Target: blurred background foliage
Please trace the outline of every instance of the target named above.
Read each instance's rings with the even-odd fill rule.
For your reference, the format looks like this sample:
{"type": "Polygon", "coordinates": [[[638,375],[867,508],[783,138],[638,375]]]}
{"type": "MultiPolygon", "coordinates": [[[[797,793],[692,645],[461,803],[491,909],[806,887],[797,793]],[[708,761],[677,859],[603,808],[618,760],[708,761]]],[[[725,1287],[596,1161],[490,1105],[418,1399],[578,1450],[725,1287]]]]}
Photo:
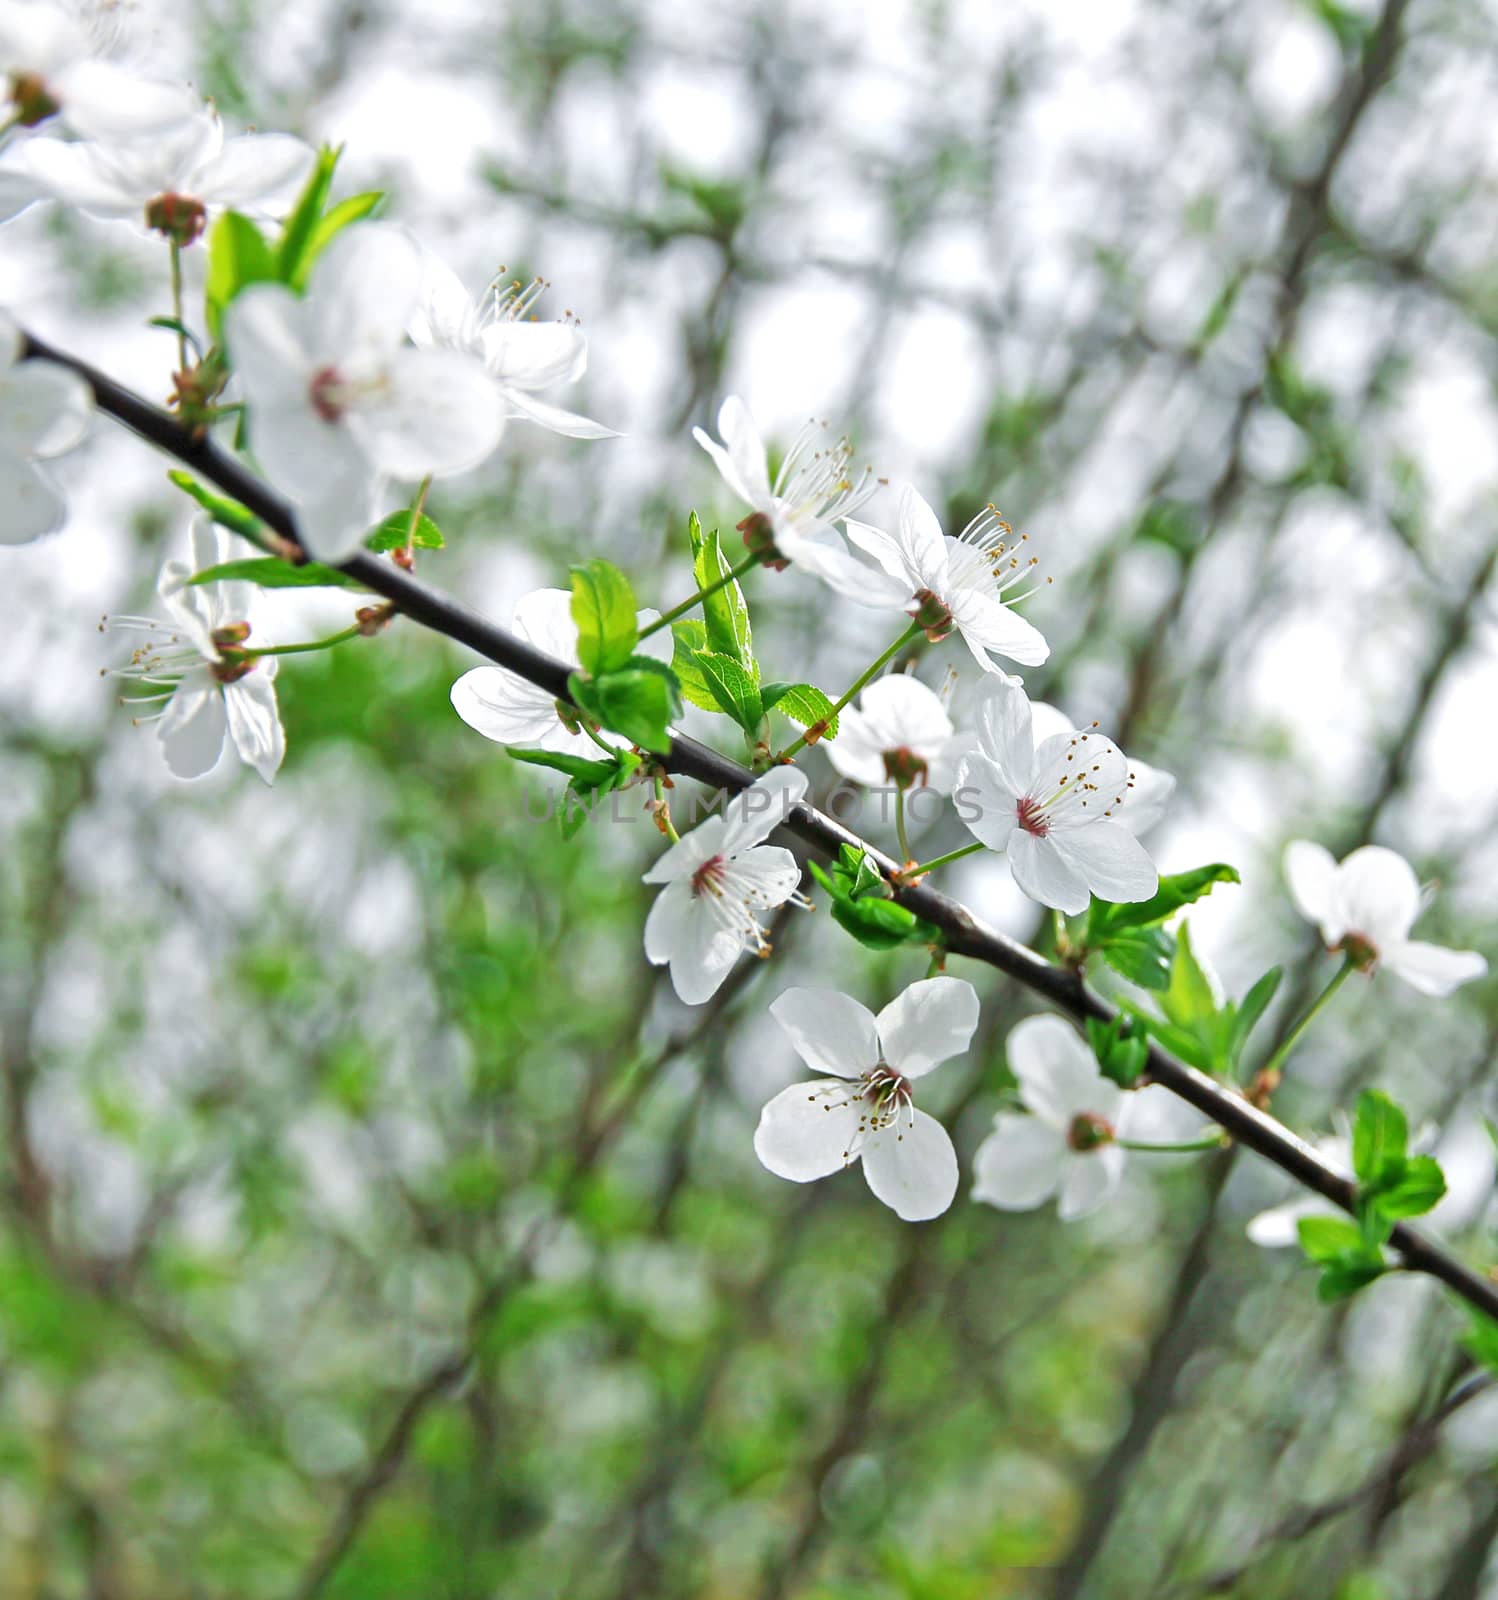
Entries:
{"type": "MultiPolygon", "coordinates": [[[[548,785],[458,724],[446,692],[468,657],[409,628],[287,665],[279,678],[291,755],[272,792],[236,766],[180,788],[95,674],[113,658],[93,618],[147,604],[158,561],[181,550],[187,513],[141,448],[102,427],[73,480],[77,517],[58,541],[6,554],[0,649],[0,1021],[5,1158],[0,1250],[0,1592],[17,1600],[895,1599],[1234,1595],[1447,1600],[1496,1593],[1498,1411],[1462,1393],[1461,1318],[1424,1283],[1389,1280],[1344,1308],[1318,1307],[1308,1269],[1245,1240],[1245,1218],[1286,1191],[1249,1156],[1158,1164],[1085,1225],[959,1204],[935,1225],[903,1226],[850,1174],[800,1191],[765,1174],[749,1147],[758,1105],[798,1071],[765,1008],[791,982],[836,984],[876,1006],[924,971],[921,953],[868,954],[821,915],[784,920],[772,963],[748,962],[712,1005],[682,1009],[640,952],[653,829],[629,806],[565,843],[540,812],[548,785]]],[[[1194,911],[1192,929],[1236,994],[1276,960],[1291,968],[1273,1028],[1331,970],[1287,905],[1276,864],[1286,838],[1395,845],[1442,887],[1426,936],[1488,950],[1498,876],[1493,569],[1496,551],[1494,8],[1468,0],[784,3],[199,0],[134,12],[148,58],[197,79],[233,117],[347,143],[345,188],[388,187],[390,208],[480,285],[500,266],[547,275],[593,336],[586,390],[559,397],[627,431],[624,441],[582,447],[517,425],[495,464],[433,495],[450,547],[421,572],[496,615],[588,553],[608,554],[658,604],[686,593],[685,517],[736,518],[687,431],[738,389],[781,444],[812,410],[848,428],[882,473],[914,476],[957,522],[990,498],[1033,539],[1056,583],[1032,607],[1055,652],[1030,685],[1182,779],[1156,851],[1168,871],[1226,858],[1244,875],[1194,911]]],[[[1360,979],[1295,1063],[1275,1109],[1311,1136],[1372,1082],[1437,1124],[1461,1202],[1439,1222],[1472,1260],[1490,1264],[1492,984],[1440,1004],[1360,979]]],[[[39,212],[0,235],[0,298],[39,331],[157,396],[166,390],[165,267],[155,242],[39,212]]],[[[788,575],[756,574],[750,596],[766,671],[839,689],[886,641],[876,620],[788,575]]],[[[985,999],[980,1037],[927,1098],[969,1157],[1006,1082],[1003,1036],[1035,1004],[991,973],[967,971],[985,999]]],[[[992,861],[955,870],[952,888],[1014,933],[1041,929],[992,861]]],[[[300,595],[266,607],[278,641],[346,618],[347,602],[300,595]]],[[[958,842],[949,815],[922,854],[958,842]]]]}

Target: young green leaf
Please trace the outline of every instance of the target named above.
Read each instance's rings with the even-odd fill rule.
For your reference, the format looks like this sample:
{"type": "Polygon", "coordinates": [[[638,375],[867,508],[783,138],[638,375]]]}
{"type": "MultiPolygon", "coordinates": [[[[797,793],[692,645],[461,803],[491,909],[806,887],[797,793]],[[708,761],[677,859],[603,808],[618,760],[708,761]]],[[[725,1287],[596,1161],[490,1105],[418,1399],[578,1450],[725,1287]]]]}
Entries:
{"type": "MultiPolygon", "coordinates": [[[[506,746],[506,752],[517,761],[558,771],[587,785],[594,786],[607,780],[617,769],[617,762],[603,759],[591,759],[561,752],[506,746]]],[[[633,757],[637,766],[639,758],[633,757]]]]}
{"type": "Polygon", "coordinates": [[[228,210],[213,224],[208,237],[208,253],[205,286],[205,321],[214,340],[220,339],[222,313],[243,289],[253,283],[275,281],[278,275],[275,254],[250,218],[228,210]]]}
{"type": "Polygon", "coordinates": [[[365,547],[378,554],[407,546],[408,541],[417,548],[439,549],[444,547],[444,538],[436,524],[424,514],[418,516],[414,538],[411,538],[411,519],[409,510],[392,513],[366,536],[365,547]]]}
{"type": "Polygon", "coordinates": [[[1161,998],[1161,1007],[1167,1019],[1180,1027],[1199,1034],[1204,1033],[1203,1025],[1215,1022],[1218,1006],[1212,985],[1192,949],[1188,926],[1183,924],[1177,934],[1175,950],[1171,965],[1169,982],[1161,998]]]}
{"type": "Polygon", "coordinates": [[[702,679],[717,702],[717,706],[747,732],[754,734],[764,715],[760,693],[753,679],[734,658],[711,651],[702,651],[695,656],[694,663],[702,679]]]}
{"type": "Polygon", "coordinates": [[[1098,952],[1113,969],[1130,982],[1154,991],[1165,991],[1169,985],[1174,942],[1161,928],[1143,928],[1109,936],[1098,948],[1098,952]]]}
{"type": "Polygon", "coordinates": [[[1383,1275],[1389,1269],[1380,1248],[1369,1240],[1356,1223],[1347,1218],[1316,1215],[1302,1218],[1298,1225],[1300,1243],[1307,1258],[1322,1269],[1318,1287],[1318,1298],[1328,1303],[1348,1297],[1383,1275]]]}
{"type": "Polygon", "coordinates": [[[355,579],[337,569],[312,562],[296,565],[274,557],[260,557],[236,560],[216,565],[195,573],[188,581],[189,586],[222,581],[247,581],[266,589],[291,589],[335,587],[367,592],[355,579]]]}
{"type": "Polygon", "coordinates": [[[1234,1013],[1229,1036],[1229,1065],[1236,1065],[1253,1030],[1274,998],[1283,976],[1283,969],[1275,966],[1265,973],[1251,988],[1234,1013]]]}
{"type": "Polygon", "coordinates": [[[1125,929],[1155,926],[1167,919],[1177,911],[1205,896],[1217,883],[1241,881],[1238,871],[1226,864],[1216,863],[1176,875],[1160,877],[1156,894],[1143,902],[1119,903],[1094,900],[1090,909],[1086,939],[1089,948],[1098,948],[1109,935],[1125,929]]]}
{"type": "Polygon", "coordinates": [[[382,191],[369,191],[348,198],[329,209],[316,224],[307,248],[303,250],[287,281],[291,287],[299,292],[303,289],[317,260],[336,235],[348,226],[369,216],[385,197],[382,191]]]}
{"type": "Polygon", "coordinates": [[[671,665],[686,700],[699,708],[720,713],[723,709],[695,660],[697,654],[707,649],[705,625],[699,619],[686,619],[672,624],[673,654],[671,665]]]}
{"type": "Polygon", "coordinates": [[[1389,1186],[1370,1198],[1370,1202],[1385,1218],[1400,1219],[1425,1214],[1434,1208],[1445,1195],[1447,1186],[1443,1171],[1436,1159],[1428,1155],[1409,1157],[1403,1164],[1403,1171],[1389,1186]]]}
{"type": "Polygon", "coordinates": [[[239,503],[216,494],[199,484],[188,472],[172,469],[167,476],[173,484],[187,494],[220,525],[262,547],[267,545],[267,531],[260,519],[239,503]]]}
{"type": "Polygon", "coordinates": [[[631,656],[638,638],[637,609],[632,590],[624,574],[608,562],[596,558],[571,568],[572,587],[571,616],[578,629],[579,661],[585,671],[597,675],[619,669],[631,656]]]}
{"type": "Polygon", "coordinates": [[[603,725],[641,747],[658,754],[670,753],[670,725],[681,713],[681,698],[674,674],[664,664],[645,657],[631,656],[618,668],[589,679],[574,673],[569,679],[569,693],[576,704],[597,718],[603,725]]]}
{"type": "MultiPolygon", "coordinates": [[[[748,609],[739,584],[736,580],[708,597],[703,603],[703,619],[709,650],[732,658],[758,685],[760,673],[754,655],[748,609]]],[[[718,582],[732,570],[732,564],[723,550],[717,530],[704,533],[695,511],[690,517],[688,533],[693,555],[693,573],[700,591],[718,582]]]]}
{"type": "Polygon", "coordinates": [[[322,222],[336,167],[342,152],[341,148],[325,147],[319,151],[317,162],[283,227],[282,235],[276,250],[276,275],[281,282],[292,285],[304,282],[312,264],[311,245],[322,222]]]}
{"type": "Polygon", "coordinates": [[[860,849],[844,844],[830,873],[812,862],[808,869],[830,896],[833,919],[868,949],[887,950],[908,943],[938,946],[943,940],[940,931],[891,899],[892,890],[860,849]]]}
{"type": "Polygon", "coordinates": [[[836,738],[839,720],[833,709],[833,702],[824,692],[810,684],[777,682],[761,687],[761,700],[765,713],[775,708],[802,727],[818,724],[826,725],[820,737],[825,740],[836,738]]]}
{"type": "Polygon", "coordinates": [[[1375,1190],[1384,1185],[1397,1182],[1405,1171],[1408,1136],[1408,1124],[1403,1112],[1389,1096],[1380,1090],[1366,1088],[1358,1098],[1353,1131],[1353,1162],[1356,1175],[1364,1188],[1375,1190]]]}

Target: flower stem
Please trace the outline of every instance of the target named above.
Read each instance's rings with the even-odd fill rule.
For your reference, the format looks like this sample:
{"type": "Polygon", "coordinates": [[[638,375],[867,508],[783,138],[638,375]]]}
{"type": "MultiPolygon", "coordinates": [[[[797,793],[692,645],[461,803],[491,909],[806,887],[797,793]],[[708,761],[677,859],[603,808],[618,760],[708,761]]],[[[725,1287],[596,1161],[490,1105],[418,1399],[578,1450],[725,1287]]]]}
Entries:
{"type": "Polygon", "coordinates": [[[914,858],[908,841],[906,819],[905,790],[903,786],[897,786],[895,798],[895,822],[902,864],[911,862],[914,858]]]}
{"type": "Polygon", "coordinates": [[[911,881],[935,869],[987,848],[980,842],[976,841],[970,844],[928,861],[905,869],[901,874],[902,880],[911,881]]]}
{"type": "Polygon", "coordinates": [[[1303,1034],[1354,969],[1355,963],[1349,957],[1343,963],[1325,987],[1291,1029],[1279,1047],[1260,1070],[1259,1080],[1270,1085],[1277,1083],[1282,1068],[1303,1034]]]}
{"type": "Polygon", "coordinates": [[[1113,1141],[1119,1148],[1135,1152],[1177,1154],[1194,1153],[1222,1149],[1228,1142],[1228,1137],[1219,1129],[1213,1134],[1196,1140],[1171,1143],[1155,1143],[1118,1138],[1113,1141]]]}
{"type": "Polygon", "coordinates": [[[643,640],[671,623],[746,574],[761,562],[762,556],[758,553],[751,553],[748,557],[714,582],[671,609],[640,630],[638,639],[643,640]]]}
{"type": "Polygon", "coordinates": [[[256,658],[267,656],[278,656],[313,652],[330,648],[350,639],[360,636],[363,630],[359,624],[354,625],[322,640],[279,646],[252,647],[246,646],[235,646],[224,651],[224,655],[256,658]]]}
{"type": "Polygon", "coordinates": [[[186,373],[188,368],[187,347],[184,329],[183,280],[180,243],[174,238],[169,240],[169,251],[173,313],[177,326],[176,332],[177,340],[179,371],[186,373]]]}
{"type": "Polygon", "coordinates": [[[411,507],[406,544],[404,550],[405,560],[403,564],[409,569],[413,561],[416,536],[432,481],[430,474],[421,481],[411,507]]]}
{"type": "Polygon", "coordinates": [[[663,775],[658,772],[655,776],[653,782],[655,802],[655,813],[665,834],[673,844],[679,842],[680,836],[672,821],[669,804],[665,799],[663,775]]]}
{"type": "MultiPolygon", "coordinates": [[[[920,624],[912,624],[862,673],[833,706],[831,712],[818,726],[829,722],[840,713],[857,694],[900,652],[924,632],[920,624]]],[[[808,742],[809,728],[775,758],[777,763],[787,761],[799,752],[808,742]]]]}
{"type": "Polygon", "coordinates": [[[584,715],[579,720],[579,724],[583,732],[601,749],[605,751],[612,761],[617,758],[618,750],[602,738],[598,732],[590,723],[584,715]]]}

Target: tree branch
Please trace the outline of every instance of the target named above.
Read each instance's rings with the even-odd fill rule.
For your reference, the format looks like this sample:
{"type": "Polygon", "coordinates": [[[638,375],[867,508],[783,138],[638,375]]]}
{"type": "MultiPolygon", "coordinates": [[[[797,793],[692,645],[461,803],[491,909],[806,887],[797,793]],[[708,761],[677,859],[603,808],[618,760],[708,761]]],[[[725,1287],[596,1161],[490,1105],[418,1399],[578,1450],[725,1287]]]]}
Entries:
{"type": "MultiPolygon", "coordinates": [[[[49,359],[74,371],[90,384],[100,409],[234,498],[300,550],[302,543],[291,508],[245,467],[209,440],[194,437],[172,417],[81,361],[23,333],[22,358],[49,359]]],[[[1224,1129],[1235,1139],[1344,1211],[1355,1210],[1356,1185],[1330,1166],[1310,1145],[1233,1090],[1150,1043],[1147,1073],[1224,1129]]],[[[567,698],[568,665],[537,650],[461,604],[367,552],[343,564],[343,571],[393,603],[404,616],[464,645],[560,698],[567,698]]],[[[947,951],[993,967],[1075,1018],[1111,1019],[1115,1011],[1073,972],[1056,966],[982,923],[968,908],[925,883],[896,892],[896,900],[941,930],[947,951]]],[[[1478,1273],[1407,1224],[1398,1225],[1389,1239],[1406,1269],[1433,1276],[1470,1305],[1498,1320],[1498,1283],[1478,1273]]],[[[668,769],[729,793],[739,793],[755,780],[751,771],[695,740],[677,736],[663,762],[668,769]]],[[[830,817],[804,804],[794,807],[787,824],[791,832],[831,857],[846,843],[861,849],[887,878],[900,865],[830,817]]]]}

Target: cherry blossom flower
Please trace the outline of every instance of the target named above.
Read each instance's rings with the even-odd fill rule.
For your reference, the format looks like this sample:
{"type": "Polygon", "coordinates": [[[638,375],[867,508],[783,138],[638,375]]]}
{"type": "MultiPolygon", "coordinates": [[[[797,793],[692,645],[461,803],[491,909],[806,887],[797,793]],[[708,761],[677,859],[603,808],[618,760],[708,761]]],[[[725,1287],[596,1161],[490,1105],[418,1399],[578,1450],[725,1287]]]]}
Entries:
{"type": "Polygon", "coordinates": [[[711,816],[672,845],[644,876],[644,882],[665,886],[654,902],[644,929],[645,952],[651,964],[668,964],[676,995],[687,1004],[700,1004],[716,993],[746,946],[764,957],[771,947],[759,920],[760,913],[787,903],[808,905],[796,890],[802,872],[790,850],[762,843],[807,791],[806,775],[785,765],[768,772],[746,790],[725,803],[722,816],[711,816]]]}
{"type": "Polygon", "coordinates": [[[471,299],[453,270],[429,252],[424,252],[425,288],[410,330],[417,347],[450,349],[477,356],[496,383],[509,416],[528,419],[558,434],[583,439],[618,437],[617,432],[580,415],[533,398],[537,391],[578,381],[586,369],[588,350],[585,337],[570,313],[561,321],[538,321],[531,310],[548,285],[538,278],[526,286],[494,280],[477,302],[471,299]]]}
{"type": "Polygon", "coordinates": [[[757,1156],[770,1173],[799,1183],[825,1177],[860,1159],[870,1190],[905,1221],[928,1221],[949,1209],[960,1176],[952,1140],[939,1122],[913,1105],[913,1082],[967,1049],[979,1018],[979,1000],[970,983],[940,976],[913,983],[875,1016],[859,1003],[838,991],[803,988],[786,989],[769,1008],[801,1058],[819,1077],[788,1087],[764,1106],[753,1142],[757,1156]]]}
{"type": "Polygon", "coordinates": [[[1119,748],[1092,727],[1053,734],[1036,745],[1030,703],[1019,685],[991,678],[984,682],[978,708],[978,751],[962,759],[955,782],[959,814],[973,835],[990,848],[1005,851],[1014,879],[1023,892],[1040,903],[1074,915],[1086,909],[1091,895],[1117,902],[1142,901],[1155,893],[1158,883],[1156,868],[1123,819],[1129,806],[1131,767],[1119,748]]]}
{"type": "Polygon", "coordinates": [[[1004,1210],[1032,1210],[1057,1195],[1061,1220],[1073,1220],[1098,1210],[1121,1181],[1126,1152],[1115,1142],[1145,1108],[1146,1097],[1167,1092],[1157,1089],[1127,1092],[1101,1073],[1092,1051],[1074,1028],[1057,1016],[1043,1015],[1025,1019],[1010,1032],[1006,1053],[1028,1115],[1001,1111],[994,1119],[994,1130],[981,1144],[975,1156],[974,1198],[1004,1210]]]}
{"type": "Polygon", "coordinates": [[[176,777],[191,780],[212,772],[222,753],[226,731],[238,754],[268,784],[272,783],[286,752],[274,685],[278,658],[245,656],[237,651],[252,633],[246,618],[253,587],[237,581],[190,585],[192,575],[228,560],[228,539],[204,516],[192,527],[192,563],[172,561],[164,566],[157,591],[170,619],[127,616],[107,617],[103,627],[146,635],[127,665],[112,673],[155,692],[130,698],[129,705],[165,702],[160,712],[136,719],[138,724],[156,723],[166,763],[176,777]]]}
{"type": "Polygon", "coordinates": [[[1327,949],[1344,951],[1361,970],[1372,972],[1380,963],[1422,993],[1434,996],[1450,995],[1458,986],[1486,975],[1487,960],[1477,952],[1452,950],[1408,938],[1421,907],[1421,891],[1413,870],[1404,858],[1385,847],[1367,846],[1355,850],[1339,864],[1323,846],[1300,839],[1287,845],[1283,864],[1294,904],[1308,920],[1318,924],[1327,949]]]}
{"type": "Polygon", "coordinates": [[[957,733],[939,695],[909,674],[895,673],[876,680],[863,690],[856,706],[849,705],[840,713],[838,737],[825,745],[831,764],[844,777],[872,787],[892,783],[904,786],[927,786],[939,794],[950,794],[960,758],[973,747],[973,737],[957,733]]]}
{"type": "Polygon", "coordinates": [[[1023,665],[1037,665],[1048,659],[1049,647],[1041,633],[1010,607],[1033,590],[1038,559],[1024,554],[1029,535],[1015,535],[990,506],[971,521],[958,538],[946,536],[934,511],[911,485],[901,485],[894,533],[852,519],[845,523],[850,540],[874,558],[902,591],[900,603],[934,643],[957,630],[980,666],[987,672],[999,672],[993,652],[1023,665]],[[1019,584],[1033,585],[1020,595],[1009,593],[1019,584]]]}
{"type": "Polygon", "coordinates": [[[476,465],[493,450],[503,426],[503,407],[492,381],[474,358],[452,351],[402,348],[406,329],[420,294],[421,264],[418,248],[399,228],[367,222],[342,231],[320,256],[303,299],[282,285],[256,284],[244,290],[225,311],[225,340],[247,404],[251,447],[269,479],[296,503],[299,529],[309,552],[325,561],[341,561],[356,552],[373,522],[388,478],[415,480],[455,473],[476,465]]]}
{"type": "MultiPolygon", "coordinates": [[[[592,758],[598,757],[598,747],[587,734],[570,730],[559,714],[556,698],[508,669],[482,665],[468,671],[453,684],[450,698],[461,719],[484,736],[501,744],[592,758]]],[[[539,650],[577,669],[578,665],[578,629],[572,617],[569,591],[542,588],[527,595],[517,604],[511,625],[516,635],[539,650]]],[[[639,653],[668,662],[673,648],[669,630],[663,630],[640,642],[639,653]]],[[[603,730],[598,737],[615,746],[626,747],[629,741],[603,730]]],[[[637,615],[641,628],[657,619],[658,613],[646,609],[637,615]]]]}
{"type": "Polygon", "coordinates": [[[222,122],[212,107],[205,107],[147,138],[72,144],[54,139],[32,139],[23,150],[26,167],[49,195],[100,219],[129,221],[146,231],[159,233],[185,247],[201,237],[210,215],[229,208],[257,216],[278,217],[288,211],[316,159],[312,148],[299,139],[283,134],[251,134],[225,139],[222,122]]]}
{"type": "MultiPolygon", "coordinates": [[[[1124,805],[1115,812],[1115,817],[1137,837],[1141,837],[1156,826],[1163,818],[1176,788],[1175,776],[1130,756],[1128,764],[1129,782],[1124,805]]],[[[1031,701],[1032,736],[1037,747],[1058,734],[1070,736],[1076,731],[1074,723],[1058,708],[1045,702],[1031,701]]]]}
{"type": "Polygon", "coordinates": [[[20,544],[57,530],[67,517],[66,502],[39,463],[60,456],[77,445],[86,433],[93,408],[92,390],[75,373],[50,361],[20,361],[22,337],[18,325],[0,310],[0,507],[0,544],[20,544]]]}
{"type": "Polygon", "coordinates": [[[803,566],[845,597],[870,608],[893,609],[904,599],[901,586],[855,558],[832,524],[862,506],[879,487],[868,470],[855,479],[851,474],[852,450],[846,439],[833,442],[825,437],[825,426],[810,422],[792,443],[772,485],[765,448],[744,401],[730,395],[720,408],[718,423],[721,445],[701,429],[694,429],[694,439],[711,455],[728,487],[753,509],[739,525],[747,547],[765,552],[768,564],[803,566]]]}
{"type": "Polygon", "coordinates": [[[123,66],[103,58],[112,42],[101,25],[106,8],[94,8],[92,28],[71,10],[48,0],[0,0],[0,120],[31,128],[55,118],[83,138],[138,138],[178,123],[200,103],[188,86],[139,77],[123,66]]]}

